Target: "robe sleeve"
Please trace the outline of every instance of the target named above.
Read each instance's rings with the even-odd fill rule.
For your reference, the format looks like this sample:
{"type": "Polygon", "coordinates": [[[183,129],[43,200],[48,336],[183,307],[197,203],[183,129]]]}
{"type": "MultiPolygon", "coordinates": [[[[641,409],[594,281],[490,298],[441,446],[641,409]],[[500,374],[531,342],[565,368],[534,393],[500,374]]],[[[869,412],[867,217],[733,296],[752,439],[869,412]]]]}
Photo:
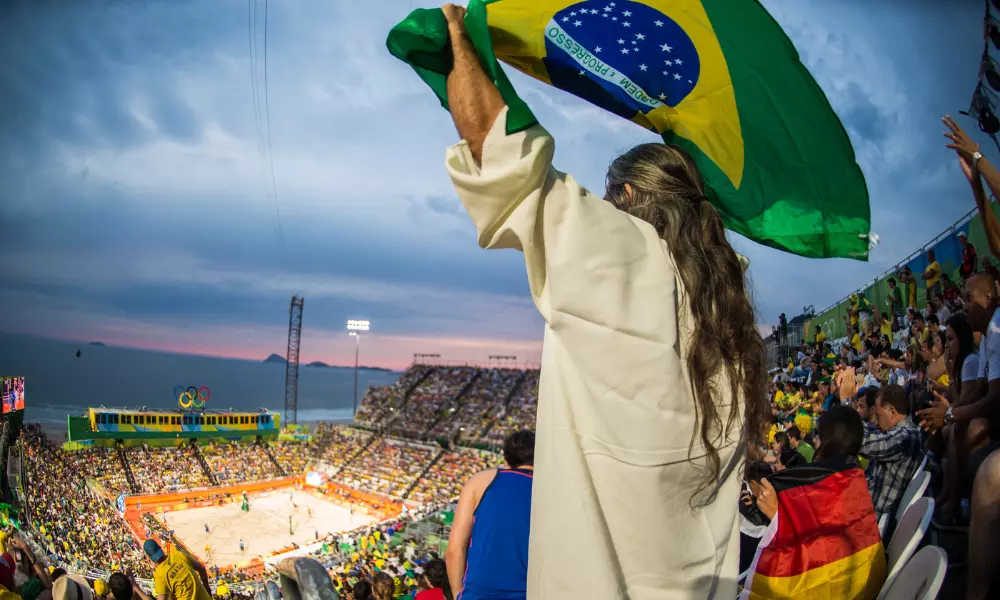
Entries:
{"type": "MultiPolygon", "coordinates": [[[[570,312],[592,323],[615,328],[629,325],[622,322],[622,311],[629,309],[616,294],[635,283],[634,279],[651,254],[662,256],[666,253],[652,227],[619,211],[606,201],[590,193],[572,177],[553,169],[554,139],[539,125],[511,135],[506,134],[506,107],[496,119],[484,143],[481,167],[477,165],[466,142],[461,142],[449,149],[446,159],[447,169],[460,198],[476,227],[480,246],[488,249],[511,248],[524,252],[531,295],[543,317],[551,323],[554,312],[570,312]]],[[[661,276],[672,277],[672,269],[659,266],[661,276]]],[[[647,322],[641,329],[650,329],[647,322]]]]}

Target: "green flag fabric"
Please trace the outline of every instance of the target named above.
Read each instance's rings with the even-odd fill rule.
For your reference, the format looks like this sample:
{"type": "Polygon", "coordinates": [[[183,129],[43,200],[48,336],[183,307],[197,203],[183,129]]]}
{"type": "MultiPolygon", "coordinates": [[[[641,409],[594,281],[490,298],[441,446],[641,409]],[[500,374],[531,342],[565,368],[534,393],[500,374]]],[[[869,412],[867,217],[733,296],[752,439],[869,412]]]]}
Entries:
{"type": "MultiPolygon", "coordinates": [[[[730,229],[762,244],[811,258],[841,257],[868,260],[870,215],[868,190],[845,129],[781,28],[756,0],[584,0],[470,0],[465,24],[485,70],[498,87],[509,108],[507,128],[509,134],[536,125],[536,118],[517,94],[498,62],[502,61],[536,79],[582,98],[660,135],[665,143],[678,145],[693,156],[709,187],[709,197],[730,229]]],[[[386,42],[390,53],[411,65],[447,108],[446,80],[452,61],[447,25],[440,9],[418,9],[392,29],[386,42]]]]}

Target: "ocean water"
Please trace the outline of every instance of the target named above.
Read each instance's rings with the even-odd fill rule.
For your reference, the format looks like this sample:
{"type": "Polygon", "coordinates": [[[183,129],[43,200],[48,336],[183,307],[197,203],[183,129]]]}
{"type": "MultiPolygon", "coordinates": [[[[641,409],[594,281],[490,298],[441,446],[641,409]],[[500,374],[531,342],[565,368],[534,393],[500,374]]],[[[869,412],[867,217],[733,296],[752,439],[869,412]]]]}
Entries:
{"type": "MultiPolygon", "coordinates": [[[[206,408],[248,410],[266,408],[275,412],[284,412],[285,365],[246,360],[186,355],[62,341],[0,333],[0,376],[25,376],[25,422],[41,423],[47,430],[65,432],[67,415],[79,416],[90,406],[120,407],[125,406],[163,409],[176,408],[177,402],[173,395],[174,386],[208,386],[212,392],[206,408]],[[78,348],[82,355],[76,358],[78,348]]],[[[344,421],[352,419],[354,368],[321,368],[301,366],[299,371],[298,400],[298,421],[302,423],[320,421],[344,421]]],[[[399,377],[400,373],[363,369],[358,374],[358,402],[368,387],[391,384],[399,377]]]]}

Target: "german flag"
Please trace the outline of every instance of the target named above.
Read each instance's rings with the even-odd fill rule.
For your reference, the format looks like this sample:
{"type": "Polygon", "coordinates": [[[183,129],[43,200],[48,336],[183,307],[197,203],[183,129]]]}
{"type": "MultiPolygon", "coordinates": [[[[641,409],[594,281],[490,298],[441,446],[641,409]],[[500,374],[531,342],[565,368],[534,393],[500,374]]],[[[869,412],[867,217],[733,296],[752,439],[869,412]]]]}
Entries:
{"type": "Polygon", "coordinates": [[[741,596],[742,600],[755,600],[798,597],[812,600],[875,599],[886,577],[886,561],[873,505],[864,474],[855,464],[845,461],[839,465],[816,464],[785,470],[768,478],[777,492],[778,510],[758,548],[741,596]]]}

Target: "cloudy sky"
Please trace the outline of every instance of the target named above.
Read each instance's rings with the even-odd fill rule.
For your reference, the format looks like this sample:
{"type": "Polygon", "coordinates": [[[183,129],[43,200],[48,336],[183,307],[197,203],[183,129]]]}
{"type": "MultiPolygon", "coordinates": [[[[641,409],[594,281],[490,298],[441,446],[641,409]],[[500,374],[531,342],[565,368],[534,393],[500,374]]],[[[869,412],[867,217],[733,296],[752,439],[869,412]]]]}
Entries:
{"type": "MultiPolygon", "coordinates": [[[[0,4],[0,221],[5,238],[0,259],[0,331],[187,352],[256,358],[285,350],[290,297],[304,294],[303,361],[351,362],[354,345],[342,330],[346,319],[371,319],[374,331],[363,343],[363,362],[402,367],[417,352],[438,352],[448,359],[485,360],[489,354],[515,354],[522,360],[538,360],[543,323],[531,305],[520,254],[482,251],[443,170],[444,149],[457,140],[448,115],[414,74],[384,50],[385,34],[412,8],[436,4],[409,0],[312,0],[269,2],[267,18],[267,93],[264,97],[264,3],[259,1],[255,36],[247,1],[145,0],[5,1],[0,4]],[[255,40],[261,123],[256,120],[250,41],[255,40]],[[277,196],[270,192],[269,147],[277,196]]],[[[977,78],[983,3],[978,0],[765,0],[765,4],[789,34],[850,132],[871,191],[873,229],[882,239],[868,264],[842,260],[812,261],[760,247],[733,235],[738,250],[750,257],[760,323],[774,323],[778,313],[796,314],[808,303],[821,309],[897,262],[974,206],[968,188],[942,138],[940,116],[967,108],[977,78]]],[[[556,165],[599,190],[608,163],[619,152],[651,137],[650,133],[513,72],[515,85],[557,140],[556,165]]]]}

